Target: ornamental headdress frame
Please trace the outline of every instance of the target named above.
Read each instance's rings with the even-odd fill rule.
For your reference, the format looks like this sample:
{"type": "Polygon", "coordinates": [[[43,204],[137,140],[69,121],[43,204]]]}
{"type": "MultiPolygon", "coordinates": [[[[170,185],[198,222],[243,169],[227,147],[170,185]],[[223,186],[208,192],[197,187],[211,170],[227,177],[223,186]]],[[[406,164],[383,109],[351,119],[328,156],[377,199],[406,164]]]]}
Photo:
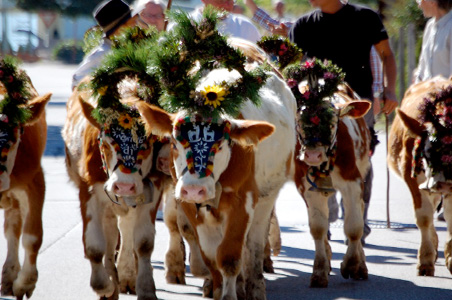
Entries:
{"type": "Polygon", "coordinates": [[[424,132],[423,135],[417,138],[413,150],[412,177],[424,170],[422,159],[424,155],[423,151],[426,143],[429,142],[430,146],[427,153],[425,153],[425,157],[429,166],[432,170],[432,175],[443,173],[446,180],[452,180],[452,85],[449,85],[438,92],[429,94],[429,97],[425,97],[419,107],[420,114],[419,119],[420,123],[424,125],[429,122],[432,125],[428,127],[428,131],[424,132]]]}
{"type": "Polygon", "coordinates": [[[327,146],[332,146],[330,137],[332,136],[331,129],[333,125],[335,112],[333,104],[329,101],[323,101],[326,99],[332,99],[334,93],[338,91],[338,86],[344,82],[345,75],[339,67],[327,60],[323,61],[314,58],[306,61],[300,64],[293,64],[287,67],[283,72],[284,76],[296,99],[298,111],[298,130],[303,132],[303,144],[307,147],[314,147],[320,143],[327,146]]]}
{"type": "Polygon", "coordinates": [[[259,66],[250,71],[245,70],[246,57],[241,51],[230,46],[227,41],[227,37],[220,34],[216,28],[218,20],[222,17],[223,12],[219,12],[210,6],[204,9],[202,19],[198,22],[193,20],[184,12],[180,11],[172,12],[170,16],[176,24],[172,31],[166,33],[160,43],[156,46],[153,66],[161,81],[163,92],[159,102],[164,109],[172,113],[184,110],[191,114],[199,114],[206,118],[212,117],[217,118],[223,113],[234,117],[238,115],[242,104],[248,99],[256,105],[260,104],[258,92],[265,82],[268,76],[265,72],[265,66],[259,66]],[[207,87],[201,91],[196,91],[199,81],[206,72],[219,68],[225,68],[229,70],[237,70],[241,76],[237,81],[230,83],[223,81],[207,87]]]}
{"type": "Polygon", "coordinates": [[[257,45],[273,58],[275,58],[279,69],[281,71],[289,65],[297,62],[301,60],[303,56],[301,49],[293,43],[286,37],[278,35],[273,35],[271,36],[263,36],[260,41],[257,42],[257,45]]]}

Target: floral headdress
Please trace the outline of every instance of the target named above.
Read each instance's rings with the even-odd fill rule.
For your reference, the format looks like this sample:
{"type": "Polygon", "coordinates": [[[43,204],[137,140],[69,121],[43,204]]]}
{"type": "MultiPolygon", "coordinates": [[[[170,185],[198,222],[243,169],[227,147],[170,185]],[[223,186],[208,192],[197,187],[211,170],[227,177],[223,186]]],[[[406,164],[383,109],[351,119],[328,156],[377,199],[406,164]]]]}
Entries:
{"type": "Polygon", "coordinates": [[[267,78],[264,67],[258,67],[251,71],[245,70],[246,57],[240,51],[233,48],[227,43],[227,39],[216,30],[216,26],[221,13],[208,6],[203,12],[203,19],[198,23],[194,21],[184,12],[175,12],[171,14],[177,26],[170,32],[166,33],[162,42],[156,46],[154,60],[155,70],[161,81],[163,92],[160,103],[163,108],[171,113],[184,109],[191,113],[199,114],[206,118],[217,117],[221,114],[238,115],[241,105],[248,99],[259,105],[258,91],[262,86],[267,78]],[[233,83],[217,82],[201,91],[196,91],[199,81],[205,72],[220,68],[226,68],[230,70],[237,70],[242,77],[233,83]],[[194,72],[196,65],[199,64],[199,70],[194,72]]]}
{"type": "Polygon", "coordinates": [[[115,148],[119,163],[119,169],[125,173],[132,173],[137,171],[141,165],[142,159],[146,152],[150,151],[145,141],[149,139],[141,120],[139,112],[135,107],[121,103],[118,86],[125,78],[137,79],[138,85],[137,93],[140,98],[149,103],[157,105],[161,91],[158,79],[149,69],[149,45],[155,42],[157,35],[155,31],[145,30],[135,27],[127,30],[120,36],[113,41],[113,47],[111,53],[106,56],[99,68],[94,71],[92,80],[89,85],[93,92],[93,96],[97,98],[98,102],[92,116],[102,125],[104,133],[109,142],[115,148]]]}
{"type": "Polygon", "coordinates": [[[299,116],[298,125],[304,135],[303,144],[308,147],[313,147],[320,143],[323,145],[330,145],[331,127],[335,111],[333,105],[328,101],[323,100],[332,97],[334,93],[338,91],[338,85],[343,82],[345,75],[339,67],[326,60],[323,62],[317,59],[312,59],[303,63],[290,65],[283,72],[287,82],[293,93],[297,101],[297,105],[299,112],[299,116]],[[300,86],[303,81],[306,81],[306,85],[300,86]]]}
{"type": "Polygon", "coordinates": [[[277,35],[270,36],[266,36],[262,37],[260,41],[257,42],[257,45],[263,49],[267,53],[276,58],[277,63],[280,70],[282,70],[290,64],[294,63],[301,60],[303,56],[301,48],[299,48],[287,38],[277,35]]]}
{"type": "Polygon", "coordinates": [[[431,131],[427,134],[426,132],[422,137],[418,138],[415,144],[413,158],[415,162],[413,165],[413,175],[423,170],[422,162],[421,158],[423,155],[422,151],[427,138],[429,139],[431,146],[428,150],[427,161],[429,166],[432,170],[432,175],[442,172],[446,180],[452,180],[452,85],[441,90],[440,92],[431,94],[430,97],[423,98],[423,102],[419,107],[420,113],[419,120],[423,123],[432,123],[431,131]]]}

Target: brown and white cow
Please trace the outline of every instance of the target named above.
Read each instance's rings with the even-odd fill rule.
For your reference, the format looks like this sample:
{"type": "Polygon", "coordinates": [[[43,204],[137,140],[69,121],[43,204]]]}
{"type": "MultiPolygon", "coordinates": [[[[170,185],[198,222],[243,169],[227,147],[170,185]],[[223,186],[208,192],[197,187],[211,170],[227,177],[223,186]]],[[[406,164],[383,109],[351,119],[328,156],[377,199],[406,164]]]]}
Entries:
{"type": "MultiPolygon", "coordinates": [[[[406,93],[392,125],[389,137],[389,144],[388,163],[391,169],[406,182],[411,193],[415,212],[416,223],[421,233],[421,242],[418,252],[418,275],[425,276],[434,276],[435,264],[438,254],[438,238],[433,221],[433,215],[441,200],[443,200],[444,214],[447,223],[448,233],[444,253],[447,268],[452,274],[452,182],[441,179],[442,172],[437,171],[431,176],[428,160],[430,160],[429,150],[431,146],[432,128],[431,123],[422,124],[419,119],[421,112],[419,108],[425,99],[429,99],[444,88],[452,86],[452,80],[440,77],[435,78],[410,86],[406,93]],[[419,161],[423,166],[418,169],[416,156],[427,159],[426,163],[419,161]],[[413,155],[414,149],[417,143],[418,154],[413,155]]],[[[450,139],[444,143],[452,143],[452,137],[450,139]]],[[[443,154],[438,153],[439,157],[443,154]]]]}
{"type": "Polygon", "coordinates": [[[370,136],[369,131],[362,116],[370,109],[370,102],[355,100],[356,95],[346,86],[341,86],[340,91],[335,94],[332,100],[335,113],[332,121],[331,136],[326,138],[331,142],[331,146],[326,147],[320,142],[317,147],[306,147],[304,143],[308,140],[303,132],[299,132],[300,136],[295,155],[295,175],[294,180],[298,190],[306,202],[308,209],[310,231],[315,241],[315,260],[310,283],[311,287],[326,287],[328,283],[328,276],[331,269],[332,252],[327,238],[328,226],[328,198],[330,194],[329,189],[341,192],[345,207],[344,230],[349,244],[341,266],[341,273],[344,278],[367,279],[368,275],[361,239],[363,232],[363,186],[364,178],[370,166],[369,155],[370,136]],[[323,179],[317,171],[324,164],[327,177],[323,179]]]}
{"type": "Polygon", "coordinates": [[[150,261],[150,257],[154,248],[155,220],[163,185],[163,178],[152,169],[154,143],[151,137],[144,135],[138,137],[135,149],[143,149],[135,160],[127,161],[128,149],[122,149],[121,142],[115,138],[112,132],[118,128],[99,123],[91,116],[96,100],[86,91],[80,91],[76,89],[67,104],[68,114],[63,130],[63,137],[66,147],[66,162],[69,175],[80,190],[79,194],[83,224],[83,239],[85,254],[91,265],[91,286],[101,298],[118,299],[118,292],[138,294],[139,299],[156,299],[155,288],[150,261]],[[116,262],[116,250],[120,242],[119,254],[116,262]],[[111,136],[106,133],[111,132],[111,136]]]}
{"type": "MultiPolygon", "coordinates": [[[[38,279],[38,271],[36,266],[38,253],[42,243],[43,234],[42,215],[45,193],[45,185],[44,176],[41,164],[41,158],[45,149],[47,134],[47,126],[45,116],[45,106],[50,99],[51,94],[40,97],[30,83],[28,87],[31,99],[26,105],[31,109],[32,115],[26,123],[14,128],[4,126],[8,116],[2,114],[0,124],[0,140],[2,156],[1,162],[2,170],[0,176],[0,208],[4,208],[4,231],[8,247],[6,260],[3,266],[1,284],[1,295],[13,295],[22,300],[24,296],[31,297],[38,279]],[[22,266],[19,261],[19,240],[21,236],[25,254],[22,266]]],[[[1,97],[3,98],[6,91],[0,83],[1,97]]]]}
{"type": "MultiPolygon", "coordinates": [[[[259,93],[263,102],[259,108],[246,101],[241,110],[242,121],[224,115],[218,127],[231,125],[230,140],[223,138],[216,140],[219,144],[213,160],[212,175],[200,178],[198,174],[187,171],[190,166],[186,158],[188,150],[178,139],[180,126],[188,115],[183,111],[172,115],[144,103],[137,105],[143,116],[151,126],[154,134],[171,137],[172,148],[171,153],[173,166],[171,171],[176,183],[175,195],[192,226],[205,263],[210,271],[213,283],[213,299],[266,299],[263,269],[264,248],[267,238],[270,216],[279,190],[286,181],[289,174],[295,141],[295,100],[290,90],[284,82],[275,75],[271,75],[266,84],[259,93]]],[[[220,81],[235,82],[240,76],[239,72],[219,69],[211,72],[202,80],[199,89],[220,81]]],[[[205,126],[195,120],[187,125],[193,127],[189,134],[197,135],[196,127],[200,127],[199,133],[204,132],[205,126]]]]}

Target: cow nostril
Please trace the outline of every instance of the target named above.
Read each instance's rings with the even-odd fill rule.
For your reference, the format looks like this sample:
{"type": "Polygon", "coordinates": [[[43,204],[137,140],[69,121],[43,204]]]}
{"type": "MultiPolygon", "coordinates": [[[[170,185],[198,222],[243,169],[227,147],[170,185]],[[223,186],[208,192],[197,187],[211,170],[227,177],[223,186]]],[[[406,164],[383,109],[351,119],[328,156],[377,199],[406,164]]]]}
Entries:
{"type": "Polygon", "coordinates": [[[198,192],[198,195],[202,196],[206,194],[206,192],[205,188],[201,188],[198,192]]]}

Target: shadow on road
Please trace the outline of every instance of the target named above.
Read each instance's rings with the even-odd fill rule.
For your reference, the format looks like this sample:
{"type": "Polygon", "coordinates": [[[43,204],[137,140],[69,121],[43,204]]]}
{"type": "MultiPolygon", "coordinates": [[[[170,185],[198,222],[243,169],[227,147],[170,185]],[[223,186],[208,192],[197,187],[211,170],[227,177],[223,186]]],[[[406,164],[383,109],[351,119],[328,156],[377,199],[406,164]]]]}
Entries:
{"type": "Polygon", "coordinates": [[[65,155],[64,148],[64,142],[61,135],[62,126],[55,126],[49,125],[47,129],[47,142],[44,154],[44,156],[63,156],[65,155]]]}

